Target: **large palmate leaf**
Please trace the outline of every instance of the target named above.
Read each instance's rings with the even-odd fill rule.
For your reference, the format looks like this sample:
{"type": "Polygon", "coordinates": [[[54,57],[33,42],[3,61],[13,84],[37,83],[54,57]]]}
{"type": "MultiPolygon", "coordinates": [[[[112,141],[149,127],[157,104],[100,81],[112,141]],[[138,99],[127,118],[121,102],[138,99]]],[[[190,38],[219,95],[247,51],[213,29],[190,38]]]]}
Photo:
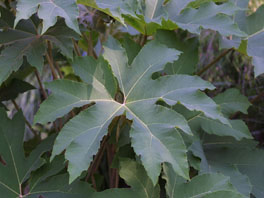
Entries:
{"type": "Polygon", "coordinates": [[[164,165],[164,173],[163,177],[166,181],[166,192],[170,198],[192,198],[196,197],[203,198],[221,198],[225,197],[232,198],[247,198],[238,192],[231,184],[229,178],[221,174],[204,174],[194,177],[190,182],[186,182],[181,178],[180,178],[174,173],[172,168],[168,165],[164,165]]]}
{"type": "Polygon", "coordinates": [[[120,162],[120,177],[124,179],[127,184],[128,185],[132,187],[128,189],[112,189],[104,191],[100,193],[96,193],[93,198],[102,198],[106,197],[113,198],[121,198],[125,197],[130,198],[136,197],[141,198],[159,198],[160,196],[160,188],[158,184],[154,186],[143,167],[141,165],[130,159],[122,159],[120,162]]]}
{"type": "Polygon", "coordinates": [[[201,158],[201,172],[220,172],[231,177],[231,180],[238,190],[244,194],[249,195],[250,192],[257,198],[261,198],[264,194],[263,183],[263,179],[264,171],[262,163],[264,156],[264,150],[256,148],[257,143],[253,141],[244,141],[238,142],[233,139],[229,138],[221,138],[213,136],[203,136],[203,140],[194,142],[191,148],[192,152],[197,156],[201,158]],[[202,148],[200,152],[196,149],[198,145],[202,148]]]}
{"type": "Polygon", "coordinates": [[[11,198],[16,198],[22,196],[22,184],[28,179],[31,172],[36,169],[40,167],[45,161],[39,157],[45,152],[49,150],[53,143],[52,138],[45,141],[35,150],[31,153],[29,157],[25,158],[24,155],[23,143],[25,126],[24,118],[22,112],[17,113],[14,117],[13,120],[9,120],[4,110],[1,107],[0,112],[0,154],[5,164],[0,163],[0,193],[6,197],[11,198]]]}
{"type": "Polygon", "coordinates": [[[113,97],[115,90],[110,88],[115,86],[115,81],[111,70],[106,62],[101,58],[95,61],[90,58],[78,58],[74,63],[74,69],[79,76],[87,83],[81,83],[64,80],[55,81],[46,85],[52,90],[53,94],[41,105],[40,109],[35,118],[35,122],[39,122],[44,123],[49,121],[53,121],[69,112],[72,108],[95,102],[96,104],[84,111],[67,123],[60,133],[56,140],[53,152],[53,157],[66,149],[66,158],[69,162],[70,181],[72,181],[79,176],[82,171],[86,170],[92,160],[93,155],[96,154],[103,136],[107,134],[107,128],[113,118],[125,113],[128,119],[133,121],[131,126],[130,135],[132,141],[132,145],[137,155],[139,155],[146,170],[153,183],[156,184],[159,175],[161,171],[161,163],[166,162],[171,164],[175,172],[183,177],[188,178],[188,167],[184,144],[180,134],[179,129],[190,135],[191,133],[190,129],[183,116],[172,110],[156,104],[157,100],[163,100],[171,106],[179,102],[191,110],[201,111],[208,117],[219,120],[225,124],[229,124],[227,120],[222,116],[216,104],[200,90],[215,88],[210,84],[197,77],[193,77],[184,75],[165,76],[153,81],[151,77],[153,73],[163,69],[165,64],[176,60],[179,52],[153,41],[144,46],[129,66],[125,49],[115,40],[110,37],[105,46],[104,58],[109,62],[118,81],[120,89],[123,94],[123,100],[122,104],[115,101],[113,97]]]}
{"type": "Polygon", "coordinates": [[[33,14],[37,12],[39,18],[43,20],[43,23],[42,34],[46,32],[49,28],[56,24],[57,20],[57,17],[61,17],[65,19],[65,22],[69,28],[73,29],[75,31],[80,34],[77,18],[79,15],[79,11],[75,0],[66,0],[62,1],[58,0],[19,0],[17,6],[17,10],[15,24],[16,26],[20,20],[23,19],[29,19],[33,14]]]}
{"type": "Polygon", "coordinates": [[[75,32],[68,28],[62,23],[57,23],[57,25],[49,30],[43,35],[39,35],[37,31],[37,21],[29,20],[23,20],[17,24],[16,30],[12,28],[14,23],[12,14],[5,10],[4,9],[4,14],[0,17],[4,19],[10,17],[12,17],[7,22],[2,24],[0,27],[2,30],[0,33],[0,43],[6,47],[1,51],[0,60],[0,84],[8,78],[11,73],[19,69],[23,62],[23,58],[26,57],[29,64],[37,68],[41,73],[44,62],[43,57],[46,49],[45,40],[48,40],[54,43],[60,49],[62,54],[72,59],[72,53],[73,49],[72,38],[78,38],[75,32]]]}

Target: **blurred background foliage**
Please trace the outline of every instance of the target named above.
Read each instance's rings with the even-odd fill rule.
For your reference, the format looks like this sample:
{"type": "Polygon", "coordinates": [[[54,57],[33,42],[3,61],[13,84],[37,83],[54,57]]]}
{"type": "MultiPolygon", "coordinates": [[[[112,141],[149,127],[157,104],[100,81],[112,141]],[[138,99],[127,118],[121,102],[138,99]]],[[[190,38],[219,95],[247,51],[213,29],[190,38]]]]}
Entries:
{"type": "MultiPolygon", "coordinates": [[[[210,69],[205,72],[201,77],[210,81],[217,87],[216,91],[210,94],[214,95],[224,91],[228,88],[236,88],[240,90],[242,94],[248,97],[252,104],[252,105],[249,109],[249,115],[237,114],[235,116],[243,119],[247,124],[254,137],[261,143],[259,144],[264,144],[264,93],[264,76],[262,75],[254,79],[254,69],[252,64],[250,58],[243,55],[236,51],[232,51],[223,58],[210,69]]],[[[219,40],[218,36],[216,32],[208,31],[204,31],[200,38],[201,45],[200,52],[200,59],[198,67],[202,68],[209,63],[219,55],[221,51],[219,44],[219,40]]],[[[263,4],[264,4],[264,0],[250,0],[249,5],[249,9],[248,13],[250,14],[254,12],[263,4]]]]}

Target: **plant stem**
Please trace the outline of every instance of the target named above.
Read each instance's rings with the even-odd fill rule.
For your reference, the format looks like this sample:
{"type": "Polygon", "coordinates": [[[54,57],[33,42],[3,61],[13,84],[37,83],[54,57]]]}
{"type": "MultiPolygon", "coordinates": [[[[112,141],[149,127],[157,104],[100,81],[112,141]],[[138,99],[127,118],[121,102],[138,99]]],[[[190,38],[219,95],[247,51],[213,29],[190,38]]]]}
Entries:
{"type": "Polygon", "coordinates": [[[93,161],[88,169],[88,172],[86,177],[85,179],[86,183],[92,175],[93,175],[95,171],[96,172],[99,166],[105,150],[106,144],[108,137],[109,136],[105,136],[103,139],[99,150],[95,156],[94,160],[93,161]]]}
{"type": "MultiPolygon", "coordinates": [[[[26,124],[35,136],[38,136],[38,133],[33,129],[31,125],[27,120],[24,115],[25,122],[26,124]]],[[[11,100],[17,111],[21,110],[20,109],[20,108],[16,102],[16,101],[12,99],[13,100],[11,100]]]]}
{"type": "Polygon", "coordinates": [[[61,71],[57,62],[55,62],[55,67],[61,79],[64,77],[61,71]]]}
{"type": "Polygon", "coordinates": [[[94,57],[96,59],[98,58],[94,50],[92,38],[91,32],[90,32],[88,37],[85,33],[83,34],[84,38],[88,45],[87,54],[90,56],[94,57]]]}
{"type": "Polygon", "coordinates": [[[39,86],[44,97],[45,100],[48,96],[45,90],[41,81],[41,79],[38,71],[36,70],[35,69],[35,73],[39,86]]]}
{"type": "MultiPolygon", "coordinates": [[[[264,97],[264,91],[262,92],[254,98],[250,100],[250,103],[254,104],[255,103],[256,103],[264,97]]],[[[235,113],[228,118],[233,119],[234,119],[238,117],[241,112],[237,112],[235,113]]]]}
{"type": "Polygon", "coordinates": [[[147,40],[148,35],[147,37],[147,35],[142,35],[142,37],[140,43],[141,46],[144,46],[147,40]]]}
{"type": "Polygon", "coordinates": [[[77,56],[81,56],[81,53],[79,49],[78,45],[74,39],[72,37],[72,41],[74,45],[74,50],[77,55],[77,56]]]}
{"type": "Polygon", "coordinates": [[[50,42],[49,41],[47,42],[48,46],[48,52],[46,54],[46,58],[49,64],[50,70],[51,68],[52,75],[54,79],[54,80],[58,79],[58,77],[56,73],[53,60],[52,53],[52,47],[50,42]]]}
{"type": "Polygon", "coordinates": [[[202,69],[195,74],[200,76],[209,69],[215,64],[222,58],[229,53],[229,52],[234,50],[235,49],[231,48],[224,51],[224,52],[219,55],[219,56],[207,65],[202,69]]]}
{"type": "Polygon", "coordinates": [[[6,163],[3,159],[1,155],[0,156],[0,163],[2,163],[5,167],[6,163]]]}

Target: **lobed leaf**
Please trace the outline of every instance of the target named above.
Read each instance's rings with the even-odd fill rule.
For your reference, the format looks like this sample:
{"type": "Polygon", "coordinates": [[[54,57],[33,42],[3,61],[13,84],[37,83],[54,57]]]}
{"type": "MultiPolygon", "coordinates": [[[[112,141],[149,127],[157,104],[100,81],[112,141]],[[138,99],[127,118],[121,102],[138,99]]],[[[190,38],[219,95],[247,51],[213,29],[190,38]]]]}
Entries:
{"type": "Polygon", "coordinates": [[[57,20],[57,17],[61,17],[65,19],[65,22],[69,28],[73,29],[76,32],[80,34],[77,18],[79,15],[79,11],[75,0],[66,0],[62,1],[58,0],[19,0],[17,4],[17,10],[16,17],[14,25],[16,26],[20,20],[24,19],[28,19],[35,13],[37,13],[39,18],[43,20],[43,26],[41,35],[42,34],[43,34],[51,27],[56,24],[57,20]]]}
{"type": "Polygon", "coordinates": [[[163,177],[166,181],[166,192],[169,197],[178,198],[191,198],[195,197],[204,198],[218,198],[222,197],[239,198],[247,198],[245,196],[237,192],[237,191],[231,184],[229,178],[221,174],[203,174],[195,177],[189,182],[184,182],[184,180],[180,178],[174,173],[172,168],[168,165],[164,165],[164,173],[163,177]]]}

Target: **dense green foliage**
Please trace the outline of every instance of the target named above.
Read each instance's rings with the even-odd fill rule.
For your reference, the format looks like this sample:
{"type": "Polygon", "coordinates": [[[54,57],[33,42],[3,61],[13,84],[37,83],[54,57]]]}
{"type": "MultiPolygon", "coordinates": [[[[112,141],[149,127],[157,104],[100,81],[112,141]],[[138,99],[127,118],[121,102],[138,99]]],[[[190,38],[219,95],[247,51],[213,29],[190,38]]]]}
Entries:
{"type": "MultiPolygon", "coordinates": [[[[248,0],[76,0],[25,0],[9,1],[1,0],[0,5],[0,176],[0,196],[4,198],[121,198],[125,197],[152,198],[166,197],[173,198],[264,198],[264,150],[254,138],[249,128],[240,115],[247,115],[251,103],[259,99],[263,94],[250,101],[235,88],[222,89],[208,79],[200,77],[229,52],[254,65],[254,78],[261,77],[264,72],[264,5],[248,16],[248,0]],[[205,33],[213,34],[223,53],[206,66],[201,66],[205,42],[202,38],[205,33]],[[36,110],[32,124],[16,101],[22,93],[34,91],[36,85],[39,89],[33,93],[38,96],[38,101],[32,105],[36,110]],[[16,109],[17,113],[11,116],[12,110],[16,109]]],[[[30,98],[26,98],[27,103],[33,102],[30,98]]],[[[213,75],[221,78],[216,71],[213,75]]]]}

